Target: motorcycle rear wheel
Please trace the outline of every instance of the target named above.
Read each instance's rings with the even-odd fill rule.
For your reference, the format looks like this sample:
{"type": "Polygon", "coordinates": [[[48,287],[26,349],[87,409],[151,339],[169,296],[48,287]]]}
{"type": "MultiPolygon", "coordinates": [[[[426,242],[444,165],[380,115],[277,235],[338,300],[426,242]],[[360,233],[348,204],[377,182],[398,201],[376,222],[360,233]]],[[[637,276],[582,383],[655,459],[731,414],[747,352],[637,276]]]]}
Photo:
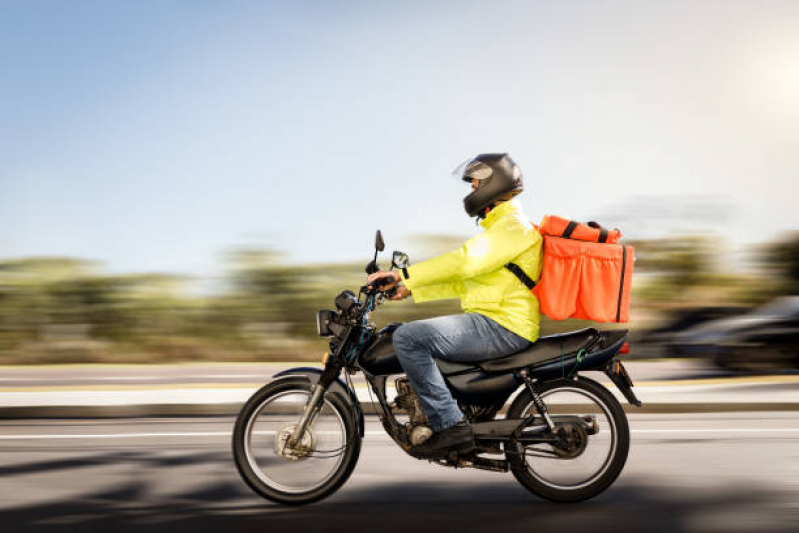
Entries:
{"type": "Polygon", "coordinates": [[[261,388],[245,403],[235,423],[233,434],[233,454],[238,471],[251,489],[261,496],[276,503],[296,505],[311,503],[327,497],[343,485],[352,473],[360,454],[361,438],[351,408],[338,394],[326,393],[320,411],[294,451],[286,448],[286,439],[298,422],[312,393],[311,382],[302,378],[290,377],[274,381],[261,388]]]}
{"type": "MultiPolygon", "coordinates": [[[[598,424],[598,433],[589,436],[583,431],[573,431],[575,446],[568,450],[550,445],[523,446],[516,440],[508,444],[507,451],[512,473],[521,484],[537,496],[557,502],[575,502],[589,499],[604,491],[617,479],[623,468],[629,452],[630,436],[628,421],[622,407],[616,399],[605,387],[590,379],[579,377],[575,379],[560,380],[542,384],[539,392],[551,415],[557,419],[557,414],[594,416],[598,424]],[[584,470],[589,473],[584,475],[579,470],[584,470]]],[[[536,411],[530,392],[525,389],[513,402],[507,414],[507,418],[523,418],[536,411]]]]}

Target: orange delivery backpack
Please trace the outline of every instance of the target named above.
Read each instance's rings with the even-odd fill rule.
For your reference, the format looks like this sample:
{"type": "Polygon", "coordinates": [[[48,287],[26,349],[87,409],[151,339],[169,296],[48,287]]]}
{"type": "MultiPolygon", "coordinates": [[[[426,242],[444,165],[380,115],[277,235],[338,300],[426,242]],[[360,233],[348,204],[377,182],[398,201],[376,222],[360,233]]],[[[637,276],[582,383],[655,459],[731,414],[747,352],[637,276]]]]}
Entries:
{"type": "Polygon", "coordinates": [[[542,275],[537,284],[512,262],[504,266],[516,275],[538,298],[541,312],[554,321],[575,318],[603,322],[626,323],[629,318],[630,291],[635,259],[633,246],[617,244],[622,235],[618,229],[608,230],[595,222],[582,223],[554,216],[545,216],[539,228],[544,240],[542,275]]]}

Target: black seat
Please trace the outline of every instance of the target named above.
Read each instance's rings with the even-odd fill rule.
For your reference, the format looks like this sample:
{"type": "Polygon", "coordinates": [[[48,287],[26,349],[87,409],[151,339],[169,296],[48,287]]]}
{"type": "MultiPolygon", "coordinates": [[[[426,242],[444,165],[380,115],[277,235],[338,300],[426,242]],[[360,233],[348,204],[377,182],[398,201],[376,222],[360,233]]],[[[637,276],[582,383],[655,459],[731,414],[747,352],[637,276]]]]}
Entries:
{"type": "Polygon", "coordinates": [[[446,376],[470,371],[474,371],[477,367],[477,363],[460,363],[437,358],[434,359],[434,360],[442,374],[446,376]]]}
{"type": "Polygon", "coordinates": [[[529,348],[506,357],[481,362],[477,364],[486,372],[504,372],[515,369],[529,366],[556,358],[573,354],[582,348],[592,345],[599,337],[598,331],[592,327],[571,332],[546,336],[540,338],[529,348]]]}

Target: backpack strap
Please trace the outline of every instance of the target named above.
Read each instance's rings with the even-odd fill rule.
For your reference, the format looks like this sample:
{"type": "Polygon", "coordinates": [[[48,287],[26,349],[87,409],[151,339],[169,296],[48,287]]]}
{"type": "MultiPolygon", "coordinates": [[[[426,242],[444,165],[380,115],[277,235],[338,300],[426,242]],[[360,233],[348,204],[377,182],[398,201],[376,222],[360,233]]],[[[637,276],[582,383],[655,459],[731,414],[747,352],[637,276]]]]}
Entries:
{"type": "Polygon", "coordinates": [[[512,262],[510,262],[503,266],[516,276],[528,289],[528,290],[532,291],[536,285],[536,282],[531,279],[518,265],[512,262]]]}
{"type": "Polygon", "coordinates": [[[562,234],[563,239],[564,238],[571,238],[571,236],[573,232],[577,227],[580,223],[576,221],[572,220],[570,220],[567,225],[562,234]]]}
{"type": "Polygon", "coordinates": [[[589,227],[600,230],[598,241],[600,243],[606,243],[608,238],[609,232],[605,227],[594,221],[590,221],[586,223],[589,227]]]}

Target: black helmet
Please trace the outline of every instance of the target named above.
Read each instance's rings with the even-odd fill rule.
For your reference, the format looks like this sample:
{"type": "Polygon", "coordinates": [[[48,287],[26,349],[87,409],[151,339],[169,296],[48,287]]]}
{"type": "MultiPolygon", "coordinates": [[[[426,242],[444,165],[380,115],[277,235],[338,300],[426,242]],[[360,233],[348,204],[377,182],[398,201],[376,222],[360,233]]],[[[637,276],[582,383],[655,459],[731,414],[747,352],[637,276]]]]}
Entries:
{"type": "Polygon", "coordinates": [[[479,180],[478,188],[463,199],[465,209],[468,215],[472,217],[485,214],[485,208],[492,207],[496,202],[510,199],[523,191],[522,175],[519,168],[506,152],[498,154],[481,154],[464,162],[455,169],[453,175],[468,183],[475,179],[479,180]]]}

